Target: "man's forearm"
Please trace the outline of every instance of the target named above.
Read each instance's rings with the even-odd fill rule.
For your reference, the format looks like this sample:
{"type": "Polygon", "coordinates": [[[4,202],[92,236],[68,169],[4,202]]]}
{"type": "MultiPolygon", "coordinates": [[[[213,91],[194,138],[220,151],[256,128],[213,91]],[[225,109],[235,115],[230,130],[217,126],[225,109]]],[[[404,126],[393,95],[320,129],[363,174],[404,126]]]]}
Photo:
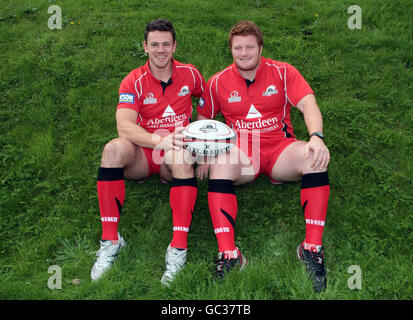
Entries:
{"type": "Polygon", "coordinates": [[[150,148],[154,148],[161,142],[163,138],[159,135],[150,133],[143,128],[138,125],[134,124],[128,124],[122,125],[118,125],[118,134],[120,138],[123,138],[133,143],[142,147],[150,148]]]}
{"type": "Polygon", "coordinates": [[[304,108],[304,118],[309,134],[311,134],[316,131],[323,133],[323,120],[320,109],[319,109],[317,105],[309,105],[304,108]]]}
{"type": "Polygon", "coordinates": [[[312,94],[305,97],[297,104],[297,108],[302,112],[304,116],[304,120],[306,124],[309,134],[311,134],[316,131],[323,133],[323,120],[321,112],[316,102],[315,96],[312,94]]]}

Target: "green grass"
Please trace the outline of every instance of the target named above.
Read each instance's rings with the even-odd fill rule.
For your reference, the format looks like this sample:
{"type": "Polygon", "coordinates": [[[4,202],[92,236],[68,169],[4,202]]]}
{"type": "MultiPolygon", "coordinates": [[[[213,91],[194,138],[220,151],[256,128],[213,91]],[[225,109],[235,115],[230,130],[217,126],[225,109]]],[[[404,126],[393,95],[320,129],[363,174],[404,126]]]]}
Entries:
{"type": "MultiPolygon", "coordinates": [[[[412,33],[411,22],[413,11],[410,1],[358,1],[364,18],[361,31],[347,29],[347,9],[353,1],[247,1],[115,1],[2,1],[0,8],[0,189],[0,299],[346,299],[413,299],[411,261],[413,187],[412,183],[413,113],[412,33]],[[96,190],[96,176],[104,143],[117,136],[114,116],[119,84],[125,75],[145,62],[142,46],[143,30],[148,20],[163,16],[173,22],[178,34],[177,60],[196,65],[207,79],[232,62],[226,42],[229,29],[237,20],[248,19],[255,21],[264,31],[264,56],[296,65],[314,89],[325,121],[325,133],[332,157],[329,170],[331,194],[324,236],[329,283],[326,292],[315,294],[295,253],[296,246],[304,237],[305,225],[299,201],[300,184],[272,186],[264,176],[252,184],[237,189],[239,208],[236,226],[236,240],[249,260],[249,266],[241,273],[233,272],[223,284],[214,283],[212,272],[217,246],[208,211],[206,181],[199,182],[199,195],[189,237],[188,265],[170,289],[162,287],[159,280],[163,273],[165,250],[171,238],[172,219],[169,204],[169,188],[155,176],[142,185],[130,181],[126,182],[127,196],[119,226],[128,244],[107,276],[97,283],[91,283],[90,274],[101,231],[96,190]],[[53,4],[62,6],[63,30],[49,30],[47,7],[53,4]],[[351,290],[347,287],[348,267],[358,264],[362,271],[362,290],[351,290]],[[62,290],[50,290],[47,286],[51,264],[62,268],[62,290]],[[80,279],[80,285],[72,285],[72,279],[80,279]]],[[[306,139],[307,133],[301,113],[293,109],[293,122],[297,138],[306,139]]]]}

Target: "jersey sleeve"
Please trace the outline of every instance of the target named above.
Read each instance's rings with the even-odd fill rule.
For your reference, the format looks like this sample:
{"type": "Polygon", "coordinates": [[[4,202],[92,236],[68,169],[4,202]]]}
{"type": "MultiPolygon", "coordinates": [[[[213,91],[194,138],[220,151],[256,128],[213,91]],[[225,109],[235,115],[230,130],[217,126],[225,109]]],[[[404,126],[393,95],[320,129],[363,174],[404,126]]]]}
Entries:
{"type": "Polygon", "coordinates": [[[216,93],[216,87],[215,87],[217,79],[213,76],[207,83],[204,91],[199,101],[197,108],[197,113],[205,117],[212,119],[219,113],[221,109],[216,93]]]}
{"type": "Polygon", "coordinates": [[[119,92],[119,99],[117,107],[117,109],[123,108],[127,108],[132,109],[139,113],[139,110],[141,106],[141,102],[135,88],[135,84],[134,83],[133,78],[130,73],[128,76],[124,78],[120,85],[119,92]]]}
{"type": "Polygon", "coordinates": [[[286,90],[287,96],[291,103],[296,106],[302,98],[309,94],[314,94],[314,92],[308,83],[296,68],[291,65],[287,64],[286,69],[286,90]]]}
{"type": "Polygon", "coordinates": [[[200,97],[201,97],[204,91],[205,87],[205,80],[201,73],[196,67],[192,66],[191,67],[191,71],[193,74],[195,82],[194,89],[192,92],[192,95],[199,98],[200,97]]]}

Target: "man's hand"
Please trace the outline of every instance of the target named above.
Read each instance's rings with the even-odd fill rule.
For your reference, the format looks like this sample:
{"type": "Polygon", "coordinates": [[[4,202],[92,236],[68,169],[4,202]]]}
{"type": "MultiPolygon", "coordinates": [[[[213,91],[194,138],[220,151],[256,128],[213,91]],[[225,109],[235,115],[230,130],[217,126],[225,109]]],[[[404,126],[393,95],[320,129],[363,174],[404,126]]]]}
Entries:
{"type": "Polygon", "coordinates": [[[310,140],[305,146],[305,157],[307,160],[312,152],[313,156],[313,161],[311,166],[313,170],[321,171],[327,169],[328,164],[330,160],[330,156],[329,151],[327,147],[324,143],[319,137],[313,136],[310,140]]]}
{"type": "Polygon", "coordinates": [[[158,149],[162,149],[166,151],[171,150],[180,150],[184,145],[184,136],[181,132],[186,128],[184,127],[177,127],[174,132],[166,136],[161,138],[161,142],[157,144],[156,148],[158,149]]]}

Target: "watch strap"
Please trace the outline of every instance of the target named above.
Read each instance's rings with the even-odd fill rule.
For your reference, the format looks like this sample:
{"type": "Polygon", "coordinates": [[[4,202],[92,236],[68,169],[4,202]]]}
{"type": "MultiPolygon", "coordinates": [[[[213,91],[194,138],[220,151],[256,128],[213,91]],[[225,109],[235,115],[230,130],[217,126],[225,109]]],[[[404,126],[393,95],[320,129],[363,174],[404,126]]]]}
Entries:
{"type": "Polygon", "coordinates": [[[310,136],[310,138],[314,136],[316,136],[323,140],[324,140],[324,135],[320,132],[317,131],[313,132],[310,136]]]}

